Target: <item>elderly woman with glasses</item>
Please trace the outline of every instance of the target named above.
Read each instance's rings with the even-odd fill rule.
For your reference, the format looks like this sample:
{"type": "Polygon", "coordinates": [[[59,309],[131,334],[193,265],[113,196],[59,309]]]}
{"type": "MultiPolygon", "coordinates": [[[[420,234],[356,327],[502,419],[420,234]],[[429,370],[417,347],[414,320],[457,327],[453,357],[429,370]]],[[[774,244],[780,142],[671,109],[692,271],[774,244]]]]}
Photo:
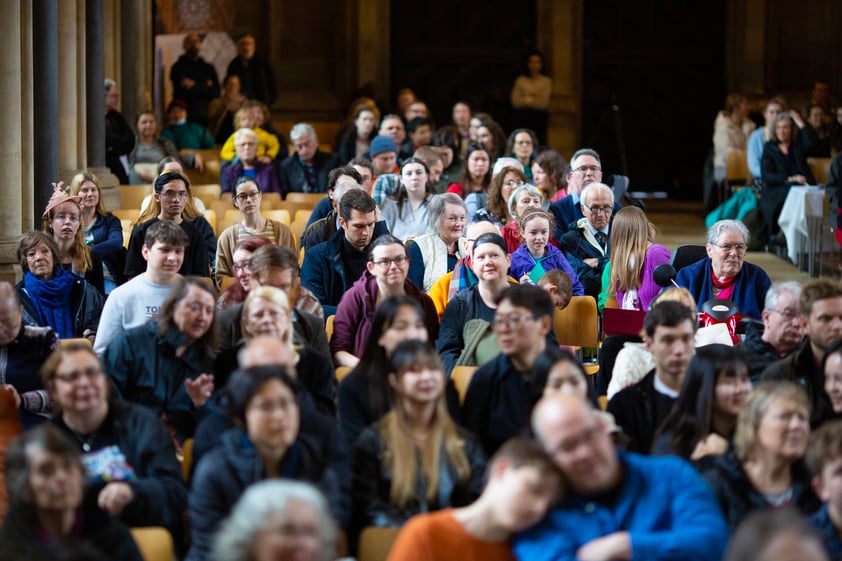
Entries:
{"type": "Polygon", "coordinates": [[[409,241],[407,247],[410,263],[408,278],[426,293],[438,279],[452,270],[463,255],[459,243],[467,224],[467,211],[462,198],[453,193],[443,193],[432,198],[428,208],[429,224],[426,234],[409,241]]]}
{"type": "Polygon", "coordinates": [[[243,176],[254,177],[265,192],[282,192],[276,166],[271,161],[267,163],[257,157],[258,151],[258,135],[252,128],[240,128],[233,134],[235,152],[236,156],[232,163],[224,168],[221,173],[220,184],[222,193],[233,193],[238,179],[243,176]]]}
{"type": "Polygon", "coordinates": [[[237,179],[234,190],[233,203],[234,207],[241,211],[243,217],[241,221],[227,228],[219,235],[216,256],[216,282],[221,286],[222,280],[233,275],[233,253],[237,244],[251,237],[267,238],[270,243],[290,248],[295,250],[295,242],[291,230],[282,223],[262,216],[261,211],[261,199],[262,193],[261,186],[255,178],[244,176],[237,179]]]}
{"type": "Polygon", "coordinates": [[[744,261],[750,232],[742,222],[735,220],[721,220],[712,225],[708,231],[706,248],[708,257],[681,269],[678,273],[676,279],[677,284],[688,289],[695,299],[701,312],[703,303],[713,298],[728,299],[736,304],[741,314],[760,320],[766,294],[771,284],[769,277],[760,267],[744,261]]]}

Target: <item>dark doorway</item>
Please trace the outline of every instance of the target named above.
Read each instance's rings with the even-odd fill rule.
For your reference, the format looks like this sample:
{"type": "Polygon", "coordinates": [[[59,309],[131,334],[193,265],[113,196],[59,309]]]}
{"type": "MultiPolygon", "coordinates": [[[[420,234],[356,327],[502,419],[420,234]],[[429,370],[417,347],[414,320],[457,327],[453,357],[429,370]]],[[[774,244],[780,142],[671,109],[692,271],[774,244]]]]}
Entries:
{"type": "Polygon", "coordinates": [[[582,141],[600,152],[605,170],[629,174],[632,190],[668,192],[671,198],[701,199],[703,164],[712,144],[713,121],[725,95],[724,56],[725,0],[686,3],[669,0],[588,0],[584,3],[583,120],[582,141]],[[618,135],[624,140],[625,158],[621,154],[618,135]]]}
{"type": "Polygon", "coordinates": [[[505,0],[428,0],[424,2],[409,2],[399,1],[391,3],[391,86],[388,102],[390,110],[398,90],[405,87],[413,89],[429,106],[438,126],[449,124],[452,104],[461,99],[469,101],[477,111],[487,111],[508,130],[510,110],[510,91],[525,56],[535,45],[535,1],[531,0],[515,3],[505,0]]]}

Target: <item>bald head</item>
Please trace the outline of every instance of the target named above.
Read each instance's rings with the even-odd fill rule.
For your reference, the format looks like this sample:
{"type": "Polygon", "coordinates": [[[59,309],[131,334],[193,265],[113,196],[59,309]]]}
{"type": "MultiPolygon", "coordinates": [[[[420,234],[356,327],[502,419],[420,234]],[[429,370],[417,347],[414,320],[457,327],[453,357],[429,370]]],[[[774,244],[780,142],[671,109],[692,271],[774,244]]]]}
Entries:
{"type": "Polygon", "coordinates": [[[291,376],[295,374],[295,357],[292,349],[287,345],[281,343],[277,338],[261,336],[250,340],[240,352],[238,356],[238,364],[241,369],[248,369],[259,366],[281,366],[286,367],[291,376]]]}
{"type": "Polygon", "coordinates": [[[489,233],[500,234],[499,228],[489,221],[483,220],[472,223],[467,229],[466,234],[466,238],[463,238],[464,252],[465,255],[471,255],[473,248],[473,240],[476,240],[481,234],[489,233]]]}
{"type": "Polygon", "coordinates": [[[533,411],[532,426],[538,440],[550,455],[558,468],[563,472],[573,491],[584,496],[589,496],[607,492],[619,484],[621,477],[618,457],[606,423],[599,412],[595,411],[590,403],[578,396],[563,394],[555,394],[541,399],[533,411]]]}

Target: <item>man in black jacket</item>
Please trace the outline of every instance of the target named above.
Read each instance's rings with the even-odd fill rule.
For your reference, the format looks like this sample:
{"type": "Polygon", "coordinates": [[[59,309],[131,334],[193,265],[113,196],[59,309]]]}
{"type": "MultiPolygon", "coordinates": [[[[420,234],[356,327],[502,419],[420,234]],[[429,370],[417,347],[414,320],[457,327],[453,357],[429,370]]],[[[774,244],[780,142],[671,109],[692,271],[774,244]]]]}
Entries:
{"type": "Polygon", "coordinates": [[[685,372],[694,353],[694,339],[697,326],[697,317],[686,305],[672,300],[655,305],[647,314],[644,321],[644,343],[653,356],[656,367],[639,382],[617,393],[608,403],[608,411],[614,415],[617,423],[631,439],[628,450],[647,454],[651,447],[654,435],[668,414],[681,388],[685,372]]]}
{"type": "Polygon", "coordinates": [[[249,98],[258,100],[271,107],[275,99],[276,91],[276,86],[274,70],[270,64],[256,54],[256,42],[254,36],[248,33],[240,36],[237,40],[238,56],[230,62],[227,71],[228,76],[237,75],[240,79],[242,89],[249,98]]]}
{"type": "Polygon", "coordinates": [[[319,140],[313,127],[307,123],[298,123],[291,128],[290,137],[295,149],[295,154],[288,158],[284,159],[280,166],[280,181],[284,196],[291,192],[316,193],[323,193],[327,191],[328,179],[329,172],[340,165],[339,159],[336,154],[319,151],[319,140]]]}
{"type": "Polygon", "coordinates": [[[197,33],[190,33],[184,37],[183,46],[184,52],[172,67],[169,75],[173,85],[173,98],[186,101],[188,105],[188,120],[207,127],[209,122],[208,115],[208,108],[211,101],[219,97],[220,93],[220,87],[218,78],[215,68],[199,56],[201,45],[201,39],[197,33]]]}

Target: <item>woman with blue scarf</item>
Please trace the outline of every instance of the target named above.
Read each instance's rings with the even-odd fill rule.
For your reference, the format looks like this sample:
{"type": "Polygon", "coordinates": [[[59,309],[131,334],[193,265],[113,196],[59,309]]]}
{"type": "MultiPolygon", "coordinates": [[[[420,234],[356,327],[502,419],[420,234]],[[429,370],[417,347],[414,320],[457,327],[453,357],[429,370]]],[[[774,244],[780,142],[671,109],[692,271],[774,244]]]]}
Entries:
{"type": "Polygon", "coordinates": [[[45,232],[30,231],[22,236],[17,253],[24,276],[23,280],[17,284],[17,290],[24,309],[23,320],[28,325],[51,327],[61,339],[87,337],[93,342],[104,301],[102,295],[90,284],[60,266],[59,250],[53,238],[45,232]]]}

